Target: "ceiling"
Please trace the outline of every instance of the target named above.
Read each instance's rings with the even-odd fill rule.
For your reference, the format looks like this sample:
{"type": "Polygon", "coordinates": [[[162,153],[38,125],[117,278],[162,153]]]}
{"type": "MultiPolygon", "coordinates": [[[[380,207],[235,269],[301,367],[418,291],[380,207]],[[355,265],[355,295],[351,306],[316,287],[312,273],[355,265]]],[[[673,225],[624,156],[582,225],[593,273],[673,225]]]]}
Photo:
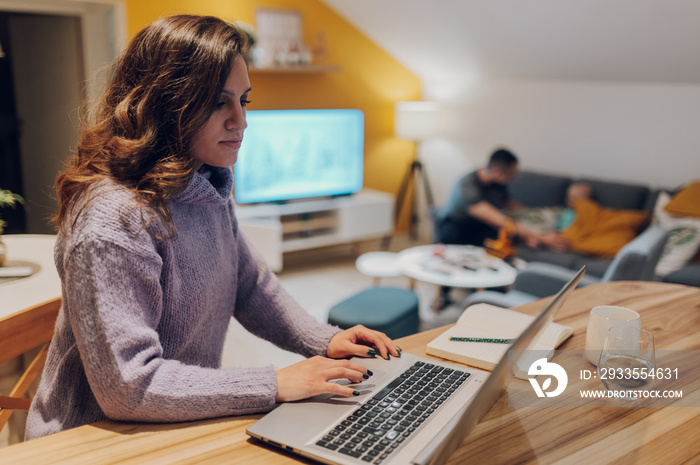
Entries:
{"type": "Polygon", "coordinates": [[[484,79],[560,80],[689,84],[700,84],[700,1],[695,0],[353,0],[322,0],[422,79],[425,87],[484,79]]]}

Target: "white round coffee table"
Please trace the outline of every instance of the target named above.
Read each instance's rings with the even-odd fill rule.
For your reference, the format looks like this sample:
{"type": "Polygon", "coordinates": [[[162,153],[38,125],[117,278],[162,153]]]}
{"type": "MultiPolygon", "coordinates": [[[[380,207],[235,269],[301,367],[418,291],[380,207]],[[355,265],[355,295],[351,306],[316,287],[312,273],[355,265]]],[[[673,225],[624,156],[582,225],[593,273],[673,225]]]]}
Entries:
{"type": "Polygon", "coordinates": [[[500,259],[487,254],[484,248],[474,246],[454,245],[424,245],[404,250],[398,254],[398,263],[402,273],[416,280],[443,286],[476,289],[490,288],[507,286],[513,284],[516,276],[517,270],[500,259]],[[441,246],[443,252],[441,256],[435,254],[441,246]]]}

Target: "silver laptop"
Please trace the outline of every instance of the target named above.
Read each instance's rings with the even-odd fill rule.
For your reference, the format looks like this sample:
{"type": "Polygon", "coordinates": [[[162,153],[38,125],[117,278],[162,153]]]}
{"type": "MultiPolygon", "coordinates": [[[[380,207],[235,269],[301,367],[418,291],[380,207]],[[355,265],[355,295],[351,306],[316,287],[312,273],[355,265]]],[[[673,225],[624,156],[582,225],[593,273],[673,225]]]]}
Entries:
{"type": "MultiPolygon", "coordinates": [[[[282,404],[247,429],[249,435],[285,450],[328,464],[356,465],[366,463],[387,465],[406,464],[435,465],[444,463],[503,393],[513,376],[507,353],[490,373],[457,364],[404,353],[401,357],[389,360],[358,358],[353,360],[375,373],[370,379],[352,386],[361,392],[360,397],[348,398],[332,395],[320,395],[301,401],[282,404]]],[[[577,285],[586,270],[584,266],[570,282],[566,284],[512,345],[511,350],[524,351],[530,349],[561,307],[566,297],[577,285]]],[[[518,361],[510,357],[511,366],[518,361]]],[[[345,385],[350,383],[346,380],[338,380],[345,385]]]]}

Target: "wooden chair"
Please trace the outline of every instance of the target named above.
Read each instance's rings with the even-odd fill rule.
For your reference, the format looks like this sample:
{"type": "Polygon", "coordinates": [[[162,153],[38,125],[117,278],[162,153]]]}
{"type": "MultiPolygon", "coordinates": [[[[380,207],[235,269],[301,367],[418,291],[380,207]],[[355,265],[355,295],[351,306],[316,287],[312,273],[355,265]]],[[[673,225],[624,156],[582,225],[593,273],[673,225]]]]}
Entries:
{"type": "Polygon", "coordinates": [[[57,317],[61,304],[61,298],[56,298],[1,319],[0,320],[0,364],[8,361],[37,347],[42,346],[39,352],[25,371],[8,396],[0,395],[0,431],[4,427],[15,409],[28,410],[32,400],[24,397],[36,377],[41,373],[45,363],[49,344],[52,338],[57,317]]]}

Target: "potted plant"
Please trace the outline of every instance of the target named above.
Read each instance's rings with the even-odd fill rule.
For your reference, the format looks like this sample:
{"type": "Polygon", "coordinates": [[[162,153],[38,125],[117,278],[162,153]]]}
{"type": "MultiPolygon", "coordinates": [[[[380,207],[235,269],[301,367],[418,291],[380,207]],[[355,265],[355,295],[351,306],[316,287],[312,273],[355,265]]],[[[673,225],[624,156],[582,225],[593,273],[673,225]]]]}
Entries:
{"type": "MultiPolygon", "coordinates": [[[[22,203],[23,199],[20,195],[10,192],[12,191],[1,189],[0,187],[0,207],[4,207],[8,206],[13,207],[18,203],[22,203]]],[[[0,218],[0,266],[4,265],[6,258],[6,247],[2,240],[2,234],[7,223],[0,218]]]]}

